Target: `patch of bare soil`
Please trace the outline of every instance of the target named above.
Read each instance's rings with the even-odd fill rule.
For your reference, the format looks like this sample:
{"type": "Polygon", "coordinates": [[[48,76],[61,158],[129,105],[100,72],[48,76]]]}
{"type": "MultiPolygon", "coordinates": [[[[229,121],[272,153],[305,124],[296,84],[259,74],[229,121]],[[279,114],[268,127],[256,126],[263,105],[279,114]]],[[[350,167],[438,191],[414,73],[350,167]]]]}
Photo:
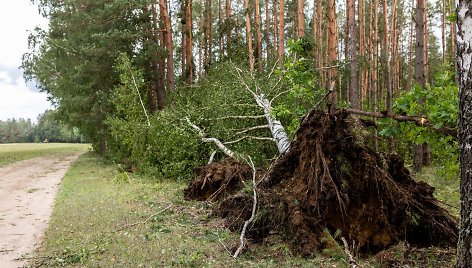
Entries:
{"type": "Polygon", "coordinates": [[[58,155],[36,158],[19,162],[0,168],[0,267],[5,268],[22,267],[25,263],[25,256],[33,251],[35,247],[40,241],[43,234],[48,224],[51,214],[55,197],[61,181],[69,166],[80,154],[76,153],[69,155],[58,155]]]}
{"type": "MultiPolygon", "coordinates": [[[[289,152],[281,156],[258,184],[259,205],[256,218],[246,236],[257,243],[271,234],[278,233],[292,246],[293,251],[305,256],[310,256],[327,247],[322,230],[326,229],[333,233],[341,230],[341,236],[346,238],[350,245],[354,244],[361,252],[376,253],[405,240],[412,245],[419,247],[428,246],[455,246],[457,241],[457,220],[441,207],[433,196],[434,188],[423,182],[417,182],[412,179],[400,156],[393,154],[380,154],[371,149],[368,144],[368,135],[361,121],[341,110],[335,110],[331,112],[315,111],[308,115],[301,125],[289,152]]],[[[234,162],[225,161],[221,163],[212,163],[211,168],[207,167],[202,168],[186,192],[196,193],[195,189],[207,189],[203,195],[185,195],[189,199],[206,200],[215,193],[224,191],[231,194],[220,200],[216,213],[226,219],[226,226],[235,231],[239,231],[244,221],[250,217],[253,199],[250,191],[241,190],[243,177],[249,182],[251,175],[225,173],[225,178],[236,178],[237,184],[225,179],[223,183],[208,187],[209,180],[203,178],[214,178],[214,170],[227,170],[228,162],[234,167],[234,162]]],[[[239,163],[239,170],[250,170],[248,166],[239,163]]]]}

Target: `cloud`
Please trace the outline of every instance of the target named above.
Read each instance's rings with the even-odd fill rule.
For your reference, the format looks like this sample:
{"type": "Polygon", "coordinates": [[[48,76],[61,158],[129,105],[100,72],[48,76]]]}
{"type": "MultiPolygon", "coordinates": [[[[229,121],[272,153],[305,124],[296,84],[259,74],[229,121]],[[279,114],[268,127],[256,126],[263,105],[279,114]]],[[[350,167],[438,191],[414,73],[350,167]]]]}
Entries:
{"type": "MultiPolygon", "coordinates": [[[[20,78],[15,81],[8,81],[8,79],[2,80],[0,79],[0,120],[4,120],[12,118],[30,118],[35,122],[38,115],[48,109],[52,109],[51,105],[47,100],[47,94],[29,90],[26,84],[20,78]]],[[[2,77],[2,72],[0,72],[0,77],[2,77]]]]}
{"type": "Polygon", "coordinates": [[[37,7],[31,4],[31,1],[27,0],[14,0],[10,1],[0,1],[0,26],[0,36],[2,36],[2,42],[0,42],[0,64],[4,66],[14,67],[16,68],[21,65],[21,57],[28,49],[28,31],[33,29],[37,26],[43,28],[47,28],[47,20],[43,18],[39,15],[37,7]]]}

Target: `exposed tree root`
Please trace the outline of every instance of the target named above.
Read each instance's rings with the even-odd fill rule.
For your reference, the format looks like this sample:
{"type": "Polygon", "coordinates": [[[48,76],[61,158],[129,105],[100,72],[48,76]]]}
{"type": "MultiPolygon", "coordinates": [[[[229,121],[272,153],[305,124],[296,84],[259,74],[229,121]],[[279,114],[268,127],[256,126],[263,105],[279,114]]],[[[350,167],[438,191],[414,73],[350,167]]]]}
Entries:
{"type": "MultiPolygon", "coordinates": [[[[358,119],[341,110],[329,112],[313,111],[304,119],[288,152],[282,155],[265,175],[258,179],[258,213],[247,231],[246,236],[256,242],[261,241],[273,232],[279,233],[291,244],[294,251],[305,256],[310,256],[327,246],[323,240],[323,230],[341,231],[341,236],[346,238],[348,244],[356,244],[361,252],[375,253],[404,240],[415,246],[455,246],[457,241],[457,220],[441,207],[433,196],[434,188],[423,182],[414,182],[399,155],[380,155],[368,147],[368,134],[358,119]]],[[[245,182],[251,179],[251,169],[248,165],[226,160],[221,163],[213,163],[196,171],[197,177],[186,191],[186,197],[199,200],[215,199],[213,195],[217,192],[220,201],[215,213],[226,219],[227,226],[234,231],[240,231],[245,220],[251,217],[252,196],[245,189],[245,182]]]]}

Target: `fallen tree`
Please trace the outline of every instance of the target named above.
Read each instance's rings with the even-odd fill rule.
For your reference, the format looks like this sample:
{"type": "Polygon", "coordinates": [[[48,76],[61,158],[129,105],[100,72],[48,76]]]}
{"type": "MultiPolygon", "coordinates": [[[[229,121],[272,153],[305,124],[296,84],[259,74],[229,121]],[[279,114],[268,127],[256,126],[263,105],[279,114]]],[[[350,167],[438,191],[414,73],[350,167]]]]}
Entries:
{"type": "MultiPolygon", "coordinates": [[[[330,112],[312,111],[305,117],[288,152],[282,155],[265,173],[257,178],[258,194],[258,211],[246,232],[246,236],[256,242],[262,241],[271,234],[278,233],[292,246],[293,251],[306,256],[311,256],[321,249],[328,246],[323,238],[324,229],[333,233],[339,230],[349,244],[355,244],[362,252],[377,252],[403,240],[418,246],[455,246],[457,239],[457,220],[441,207],[433,196],[434,188],[422,182],[414,182],[399,155],[380,154],[367,147],[368,135],[358,118],[351,116],[348,111],[334,109],[330,112]]],[[[253,199],[249,193],[243,190],[253,178],[252,169],[247,164],[229,161],[214,163],[195,171],[196,177],[185,191],[185,198],[192,199],[218,201],[215,213],[226,219],[227,227],[238,232],[246,219],[251,218],[253,199]]]]}

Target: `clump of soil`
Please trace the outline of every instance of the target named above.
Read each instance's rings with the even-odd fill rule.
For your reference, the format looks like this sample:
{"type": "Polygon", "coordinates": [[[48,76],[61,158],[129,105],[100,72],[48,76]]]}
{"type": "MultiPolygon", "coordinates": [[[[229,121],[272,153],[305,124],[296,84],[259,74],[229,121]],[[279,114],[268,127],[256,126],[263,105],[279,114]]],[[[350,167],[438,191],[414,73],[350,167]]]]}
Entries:
{"type": "MultiPolygon", "coordinates": [[[[414,182],[404,164],[402,158],[395,154],[389,155],[380,154],[369,148],[364,128],[358,119],[341,110],[335,110],[330,112],[314,111],[305,118],[296,134],[296,139],[292,144],[289,152],[280,157],[258,183],[258,214],[246,236],[257,242],[262,240],[272,233],[279,233],[291,244],[294,251],[309,257],[326,246],[322,231],[326,229],[333,233],[339,230],[350,244],[354,243],[361,251],[375,253],[404,240],[415,246],[455,246],[458,232],[455,218],[439,206],[433,195],[434,188],[423,182],[414,182]]],[[[240,230],[243,222],[250,217],[253,199],[250,191],[241,191],[242,183],[231,183],[232,179],[225,179],[211,187],[207,186],[203,178],[216,176],[212,168],[208,167],[203,168],[186,192],[199,188],[208,190],[199,195],[185,195],[191,199],[205,200],[212,196],[210,188],[221,192],[223,184],[224,191],[233,193],[220,201],[216,213],[225,218],[229,228],[236,231],[240,230]]],[[[250,168],[244,176],[225,174],[225,178],[238,177],[239,182],[252,177],[250,168]]],[[[235,162],[225,162],[218,164],[210,164],[221,170],[229,163],[234,166],[235,162]]]]}
{"type": "Polygon", "coordinates": [[[245,184],[244,180],[252,179],[252,170],[250,166],[231,159],[227,159],[221,162],[214,162],[202,167],[198,167],[194,169],[195,178],[184,191],[184,198],[189,199],[203,201],[212,201],[221,199],[233,193],[242,188],[245,184]]]}

